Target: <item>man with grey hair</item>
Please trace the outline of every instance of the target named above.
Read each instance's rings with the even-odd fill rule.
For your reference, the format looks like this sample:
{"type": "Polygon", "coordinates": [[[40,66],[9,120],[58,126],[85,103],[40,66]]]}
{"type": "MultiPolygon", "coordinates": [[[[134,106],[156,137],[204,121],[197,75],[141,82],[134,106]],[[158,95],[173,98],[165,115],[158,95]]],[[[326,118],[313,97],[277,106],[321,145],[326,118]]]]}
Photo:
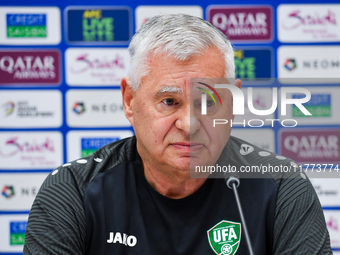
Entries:
{"type": "MultiPolygon", "coordinates": [[[[60,166],[49,175],[43,184],[33,204],[28,223],[23,254],[181,254],[185,255],[192,254],[248,254],[248,248],[243,234],[244,230],[232,191],[226,187],[224,179],[208,179],[209,172],[204,172],[196,178],[189,173],[197,166],[226,165],[243,165],[248,166],[269,163],[273,165],[292,165],[291,160],[273,153],[263,151],[255,146],[229,135],[232,129],[227,125],[211,126],[211,119],[216,118],[233,119],[231,94],[227,90],[213,89],[213,83],[221,79],[230,82],[234,76],[233,50],[229,41],[220,31],[204,20],[186,14],[154,16],[136,33],[130,44],[131,64],[128,76],[121,81],[124,111],[135,131],[135,136],[109,144],[88,157],[60,166]],[[213,98],[203,106],[200,98],[207,94],[213,98]],[[200,114],[204,107],[207,114],[200,114]]],[[[264,178],[242,179],[239,192],[253,248],[255,254],[331,254],[329,237],[320,203],[306,175],[294,172],[290,174],[271,174],[264,178]]],[[[234,86],[241,87],[241,82],[237,79],[234,86]]]]}

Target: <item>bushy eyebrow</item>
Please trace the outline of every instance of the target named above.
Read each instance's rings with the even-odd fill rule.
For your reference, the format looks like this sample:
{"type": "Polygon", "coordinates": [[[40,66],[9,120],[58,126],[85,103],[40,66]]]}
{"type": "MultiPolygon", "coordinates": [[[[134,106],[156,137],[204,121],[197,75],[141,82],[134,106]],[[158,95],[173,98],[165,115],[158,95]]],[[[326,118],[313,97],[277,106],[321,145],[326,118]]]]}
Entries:
{"type": "Polygon", "coordinates": [[[165,93],[174,93],[178,94],[179,93],[183,93],[183,92],[182,88],[174,86],[163,86],[156,94],[156,96],[159,96],[165,93]]]}

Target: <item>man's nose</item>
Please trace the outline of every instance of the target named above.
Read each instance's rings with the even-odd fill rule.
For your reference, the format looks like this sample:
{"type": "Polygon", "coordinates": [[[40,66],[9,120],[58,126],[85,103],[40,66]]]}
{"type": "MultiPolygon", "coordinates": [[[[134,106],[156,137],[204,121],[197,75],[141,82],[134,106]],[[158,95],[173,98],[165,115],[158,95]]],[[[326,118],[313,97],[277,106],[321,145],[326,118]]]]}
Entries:
{"type": "Polygon", "coordinates": [[[186,134],[184,135],[191,135],[195,133],[199,130],[201,124],[196,112],[194,111],[194,107],[192,107],[188,104],[180,110],[180,112],[178,118],[176,122],[176,127],[181,130],[186,134]]]}

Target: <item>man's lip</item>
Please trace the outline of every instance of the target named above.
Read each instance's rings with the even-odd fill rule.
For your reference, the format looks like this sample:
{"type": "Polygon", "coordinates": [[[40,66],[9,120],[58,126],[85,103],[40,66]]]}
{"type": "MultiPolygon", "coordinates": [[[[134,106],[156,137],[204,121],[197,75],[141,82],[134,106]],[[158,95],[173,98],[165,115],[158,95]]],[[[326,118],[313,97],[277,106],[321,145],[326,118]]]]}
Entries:
{"type": "Polygon", "coordinates": [[[203,148],[203,144],[194,142],[178,142],[176,143],[172,143],[172,144],[175,148],[180,150],[194,152],[192,151],[197,151],[203,148]]]}

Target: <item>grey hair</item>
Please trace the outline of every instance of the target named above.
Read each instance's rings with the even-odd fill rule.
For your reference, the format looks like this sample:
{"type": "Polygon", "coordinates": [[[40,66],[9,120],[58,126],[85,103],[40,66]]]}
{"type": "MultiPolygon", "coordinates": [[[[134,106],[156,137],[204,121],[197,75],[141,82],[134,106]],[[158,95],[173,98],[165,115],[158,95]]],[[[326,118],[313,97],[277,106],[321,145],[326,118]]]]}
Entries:
{"type": "Polygon", "coordinates": [[[180,61],[187,61],[191,56],[200,55],[209,48],[216,47],[224,56],[226,69],[225,74],[226,78],[235,78],[234,52],[230,42],[224,34],[210,23],[200,18],[184,14],[167,14],[152,17],[143,25],[133,37],[128,48],[131,58],[130,67],[128,73],[130,80],[129,86],[134,90],[138,89],[141,81],[149,72],[149,67],[147,61],[152,52],[155,55],[164,53],[168,56],[180,61]]]}

